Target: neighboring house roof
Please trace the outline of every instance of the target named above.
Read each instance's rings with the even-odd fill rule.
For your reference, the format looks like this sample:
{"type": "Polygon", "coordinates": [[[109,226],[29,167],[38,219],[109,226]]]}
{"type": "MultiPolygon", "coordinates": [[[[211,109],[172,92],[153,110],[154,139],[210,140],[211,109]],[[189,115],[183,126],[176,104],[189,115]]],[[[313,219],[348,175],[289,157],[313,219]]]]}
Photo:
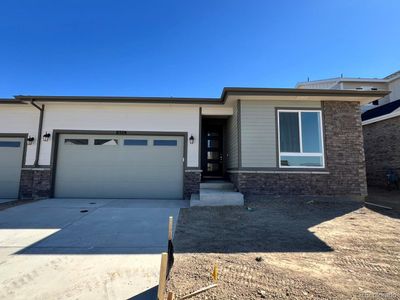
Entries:
{"type": "Polygon", "coordinates": [[[388,80],[391,81],[400,77],[400,70],[398,71],[393,73],[383,78],[388,80]]]}
{"type": "Polygon", "coordinates": [[[368,121],[370,121],[367,123],[372,123],[376,121],[380,121],[381,120],[390,118],[395,116],[400,115],[400,99],[398,99],[398,100],[390,102],[381,106],[371,109],[367,111],[362,114],[361,118],[363,122],[368,121]]]}
{"type": "Polygon", "coordinates": [[[36,101],[47,102],[91,102],[95,103],[100,102],[129,103],[163,103],[186,104],[224,104],[228,96],[261,96],[269,97],[280,96],[297,97],[304,100],[304,97],[321,97],[322,99],[329,98],[329,99],[342,98],[346,101],[346,97],[362,99],[366,101],[372,101],[383,97],[390,92],[384,91],[368,91],[346,90],[312,89],[280,88],[252,88],[230,87],[225,87],[222,92],[220,98],[185,98],[163,97],[115,97],[93,96],[46,96],[20,95],[16,96],[12,99],[5,101],[0,101],[0,103],[6,103],[13,104],[36,101]]]}
{"type": "Polygon", "coordinates": [[[400,78],[400,71],[397,71],[383,78],[361,78],[343,77],[327,78],[327,79],[299,82],[296,84],[296,88],[303,85],[308,85],[318,83],[328,83],[333,82],[331,83],[350,82],[362,82],[387,83],[392,81],[398,78],[400,78]]]}

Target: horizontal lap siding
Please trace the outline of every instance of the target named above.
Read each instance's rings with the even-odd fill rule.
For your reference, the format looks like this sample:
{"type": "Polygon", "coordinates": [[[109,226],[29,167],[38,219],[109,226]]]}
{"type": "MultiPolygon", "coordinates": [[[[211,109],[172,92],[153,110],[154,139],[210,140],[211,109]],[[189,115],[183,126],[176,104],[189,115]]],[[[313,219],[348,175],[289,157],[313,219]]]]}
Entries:
{"type": "Polygon", "coordinates": [[[227,149],[228,156],[227,161],[227,168],[229,169],[238,168],[238,159],[239,155],[238,150],[238,114],[237,105],[234,105],[233,110],[233,115],[228,118],[227,125],[227,149]]]}
{"type": "Polygon", "coordinates": [[[290,108],[317,108],[321,107],[321,102],[307,101],[241,101],[241,141],[242,167],[277,167],[276,156],[276,130],[275,109],[287,107],[290,108]]]}

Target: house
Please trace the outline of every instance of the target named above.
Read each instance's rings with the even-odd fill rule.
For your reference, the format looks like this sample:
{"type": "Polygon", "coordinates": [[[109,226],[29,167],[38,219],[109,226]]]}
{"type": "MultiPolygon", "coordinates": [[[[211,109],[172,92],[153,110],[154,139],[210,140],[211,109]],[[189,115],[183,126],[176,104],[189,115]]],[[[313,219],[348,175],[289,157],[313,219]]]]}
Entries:
{"type": "Polygon", "coordinates": [[[381,99],[369,103],[362,106],[362,111],[363,113],[369,110],[377,107],[400,99],[400,71],[397,71],[383,78],[363,78],[341,77],[297,83],[296,88],[307,89],[305,88],[316,89],[327,89],[350,90],[361,90],[390,91],[391,93],[381,99]]]}
{"type": "MultiPolygon", "coordinates": [[[[398,178],[400,175],[400,99],[394,101],[366,112],[362,115],[362,119],[364,138],[364,144],[366,160],[367,180],[369,186],[387,187],[389,183],[388,178],[388,174],[394,173],[394,181],[397,176],[397,185],[399,185],[398,178]]],[[[391,181],[390,185],[395,183],[391,181]]]]}
{"type": "Polygon", "coordinates": [[[301,82],[296,85],[297,88],[321,88],[347,90],[379,90],[391,92],[381,99],[372,102],[362,106],[362,120],[364,139],[364,146],[366,161],[367,183],[371,186],[386,187],[388,182],[387,175],[392,172],[400,176],[400,70],[381,79],[375,78],[337,78],[305,82],[301,82]]]}
{"type": "Polygon", "coordinates": [[[307,89],[245,88],[224,88],[220,98],[155,98],[121,97],[18,96],[0,101],[0,198],[40,198],[49,197],[72,198],[157,198],[174,199],[187,198],[198,193],[203,180],[229,179],[242,194],[307,195],[347,195],[361,197],[367,195],[360,109],[360,105],[375,101],[387,95],[387,91],[375,91],[307,89]]]}

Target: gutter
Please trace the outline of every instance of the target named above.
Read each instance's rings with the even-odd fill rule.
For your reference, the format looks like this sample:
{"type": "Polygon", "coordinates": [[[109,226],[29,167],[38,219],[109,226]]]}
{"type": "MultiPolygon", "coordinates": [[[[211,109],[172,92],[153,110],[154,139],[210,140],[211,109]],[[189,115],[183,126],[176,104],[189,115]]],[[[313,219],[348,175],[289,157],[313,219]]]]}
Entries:
{"type": "Polygon", "coordinates": [[[37,143],[36,152],[35,156],[34,167],[38,167],[39,165],[39,157],[41,145],[41,138],[43,122],[43,118],[45,106],[43,105],[39,106],[35,103],[33,99],[32,99],[30,103],[36,108],[40,111],[39,121],[37,139],[37,143]]]}

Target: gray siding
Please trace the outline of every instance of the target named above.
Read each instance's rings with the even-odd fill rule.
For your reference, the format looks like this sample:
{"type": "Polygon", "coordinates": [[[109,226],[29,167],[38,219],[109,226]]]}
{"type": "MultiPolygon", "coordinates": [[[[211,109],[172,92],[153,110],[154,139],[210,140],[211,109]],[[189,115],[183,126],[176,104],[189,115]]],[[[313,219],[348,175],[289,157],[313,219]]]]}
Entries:
{"type": "Polygon", "coordinates": [[[227,162],[227,169],[231,169],[240,167],[239,166],[238,160],[239,162],[238,140],[238,115],[237,102],[236,102],[233,109],[233,115],[228,118],[227,125],[227,155],[228,153],[227,162]]]}
{"type": "Polygon", "coordinates": [[[294,108],[321,108],[321,102],[307,101],[241,101],[241,143],[242,167],[277,167],[276,154],[276,130],[275,109],[283,107],[294,108]]]}

